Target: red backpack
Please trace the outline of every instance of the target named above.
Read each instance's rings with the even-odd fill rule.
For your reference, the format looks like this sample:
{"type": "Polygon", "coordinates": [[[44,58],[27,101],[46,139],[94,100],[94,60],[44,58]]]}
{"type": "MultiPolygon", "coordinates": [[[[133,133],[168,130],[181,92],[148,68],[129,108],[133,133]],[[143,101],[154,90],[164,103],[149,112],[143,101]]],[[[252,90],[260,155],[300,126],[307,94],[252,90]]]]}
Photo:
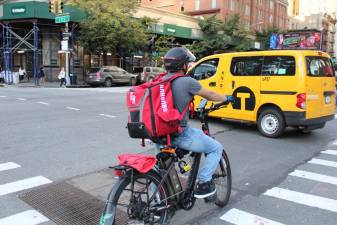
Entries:
{"type": "Polygon", "coordinates": [[[168,137],[168,144],[170,134],[181,132],[180,122],[183,118],[188,108],[188,106],[181,113],[175,108],[173,98],[171,86],[172,81],[186,75],[180,74],[175,74],[168,78],[164,77],[168,74],[166,73],[161,74],[153,80],[138,86],[132,87],[127,93],[127,107],[130,114],[127,126],[130,137],[135,138],[149,139],[156,141],[162,137],[168,137]]]}

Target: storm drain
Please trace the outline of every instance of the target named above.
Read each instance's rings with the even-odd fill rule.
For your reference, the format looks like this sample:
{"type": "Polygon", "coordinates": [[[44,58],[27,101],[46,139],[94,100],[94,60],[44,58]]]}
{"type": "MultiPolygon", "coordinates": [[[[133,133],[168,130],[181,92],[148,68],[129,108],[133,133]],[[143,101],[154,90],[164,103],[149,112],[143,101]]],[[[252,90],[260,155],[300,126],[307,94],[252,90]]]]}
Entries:
{"type": "Polygon", "coordinates": [[[99,219],[104,207],[105,203],[101,201],[89,194],[67,183],[63,182],[62,183],[54,184],[27,192],[18,197],[39,211],[57,224],[60,225],[95,225],[99,224],[99,219]]]}

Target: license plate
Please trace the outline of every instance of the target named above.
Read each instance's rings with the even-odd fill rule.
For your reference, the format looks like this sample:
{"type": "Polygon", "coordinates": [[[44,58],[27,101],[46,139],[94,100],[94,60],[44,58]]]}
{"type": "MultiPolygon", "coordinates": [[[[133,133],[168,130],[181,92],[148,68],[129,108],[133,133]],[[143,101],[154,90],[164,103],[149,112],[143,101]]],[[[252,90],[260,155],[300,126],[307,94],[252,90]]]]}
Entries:
{"type": "Polygon", "coordinates": [[[326,96],[325,98],[325,102],[326,104],[330,104],[331,102],[331,97],[330,96],[326,96]]]}

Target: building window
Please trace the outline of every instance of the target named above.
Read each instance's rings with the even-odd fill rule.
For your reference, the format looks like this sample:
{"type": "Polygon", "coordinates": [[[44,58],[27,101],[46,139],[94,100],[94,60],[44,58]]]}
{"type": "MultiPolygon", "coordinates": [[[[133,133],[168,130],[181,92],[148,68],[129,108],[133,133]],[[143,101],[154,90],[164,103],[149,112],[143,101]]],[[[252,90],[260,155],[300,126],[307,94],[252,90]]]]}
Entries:
{"type": "Polygon", "coordinates": [[[200,0],[195,0],[195,10],[200,10],[200,0]]]}
{"type": "Polygon", "coordinates": [[[258,20],[261,21],[263,20],[263,11],[261,10],[259,10],[258,15],[258,20]]]}
{"type": "Polygon", "coordinates": [[[273,11],[274,9],[274,1],[272,0],[270,0],[270,11],[273,11]]]}
{"type": "Polygon", "coordinates": [[[250,16],[250,6],[249,5],[245,5],[245,14],[244,12],[245,16],[250,16]]]}
{"type": "Polygon", "coordinates": [[[233,11],[234,11],[235,7],[235,1],[234,0],[230,0],[230,10],[233,11]]]}
{"type": "Polygon", "coordinates": [[[212,9],[216,8],[217,6],[217,0],[212,0],[212,6],[211,4],[212,9]]]}
{"type": "Polygon", "coordinates": [[[264,0],[258,0],[258,4],[261,5],[262,5],[263,1],[264,0]]]}
{"type": "Polygon", "coordinates": [[[269,23],[272,24],[273,24],[273,15],[270,15],[269,18],[269,23]]]}

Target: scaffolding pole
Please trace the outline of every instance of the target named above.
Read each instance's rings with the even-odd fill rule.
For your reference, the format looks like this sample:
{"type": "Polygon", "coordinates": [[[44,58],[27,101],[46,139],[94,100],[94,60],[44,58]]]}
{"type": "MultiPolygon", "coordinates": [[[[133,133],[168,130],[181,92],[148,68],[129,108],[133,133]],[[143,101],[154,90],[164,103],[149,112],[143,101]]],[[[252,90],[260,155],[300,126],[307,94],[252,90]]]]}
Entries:
{"type": "Polygon", "coordinates": [[[74,65],[74,59],[75,53],[74,48],[76,39],[75,38],[75,24],[72,24],[71,33],[71,75],[72,73],[71,79],[71,83],[73,86],[76,82],[75,70],[74,65]]]}
{"type": "Polygon", "coordinates": [[[34,82],[37,87],[39,85],[38,70],[38,39],[38,28],[35,21],[33,23],[34,42],[34,82]]]}
{"type": "Polygon", "coordinates": [[[5,41],[4,56],[5,78],[5,83],[10,84],[12,84],[13,81],[12,76],[12,72],[10,60],[12,59],[11,54],[11,39],[10,28],[8,24],[6,24],[5,27],[5,41]]]}

